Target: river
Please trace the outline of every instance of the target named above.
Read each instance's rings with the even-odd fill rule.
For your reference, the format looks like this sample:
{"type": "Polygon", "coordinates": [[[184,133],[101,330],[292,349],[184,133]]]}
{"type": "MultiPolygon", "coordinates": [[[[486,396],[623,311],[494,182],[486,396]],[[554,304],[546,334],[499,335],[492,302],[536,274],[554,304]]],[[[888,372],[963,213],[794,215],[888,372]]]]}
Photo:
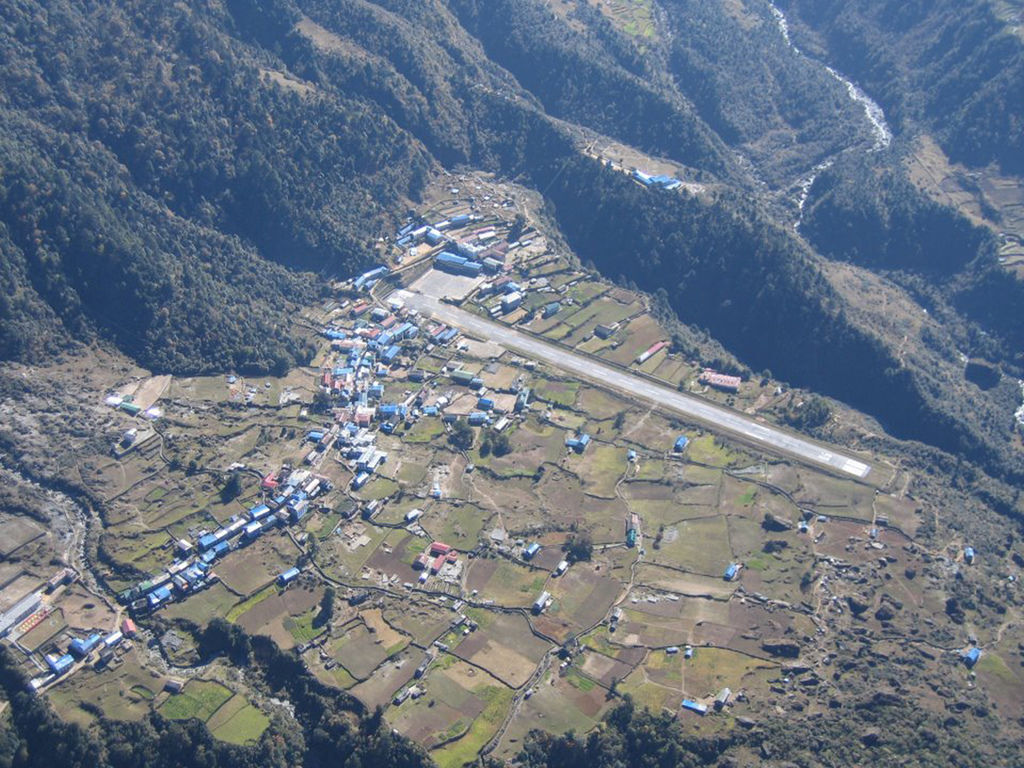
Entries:
{"type": "MultiPolygon", "coordinates": [[[[870,151],[876,152],[888,148],[892,140],[892,132],[886,120],[884,112],[880,105],[868,96],[859,86],[830,66],[822,62],[817,62],[838,82],[843,85],[850,99],[860,105],[872,129],[873,141],[870,151]]],[[[797,203],[798,218],[794,226],[798,229],[802,221],[804,208],[812,186],[819,174],[830,167],[835,161],[831,158],[816,165],[811,172],[797,183],[799,194],[797,203]]],[[[787,16],[773,3],[769,1],[769,8],[788,47],[798,55],[816,61],[802,52],[792,41],[787,16]]]]}
{"type": "Polygon", "coordinates": [[[1024,380],[1022,380],[1017,382],[1020,385],[1022,402],[1021,406],[1015,411],[1014,416],[1018,429],[1024,437],[1024,380]]]}

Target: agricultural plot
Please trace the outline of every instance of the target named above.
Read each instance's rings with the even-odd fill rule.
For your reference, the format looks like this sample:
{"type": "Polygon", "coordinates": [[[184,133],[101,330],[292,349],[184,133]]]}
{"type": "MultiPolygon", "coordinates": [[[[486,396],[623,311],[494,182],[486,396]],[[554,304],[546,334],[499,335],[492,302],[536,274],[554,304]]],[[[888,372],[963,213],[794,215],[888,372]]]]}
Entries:
{"type": "Polygon", "coordinates": [[[92,670],[83,670],[54,690],[49,695],[50,700],[62,717],[81,724],[90,724],[94,718],[81,706],[85,704],[99,707],[106,717],[115,720],[137,720],[143,717],[150,711],[151,703],[164,686],[164,678],[143,666],[136,652],[132,651],[124,654],[122,661],[100,673],[92,670]]]}
{"type": "Polygon", "coordinates": [[[729,538],[729,530],[725,516],[720,515],[709,517],[680,521],[665,527],[660,545],[650,551],[650,560],[657,564],[673,565],[687,571],[711,577],[722,574],[733,558],[729,538]]]}
{"type": "Polygon", "coordinates": [[[256,708],[242,694],[236,694],[219,708],[205,723],[215,738],[237,745],[254,744],[269,726],[270,722],[266,715],[256,708]]]}
{"type": "Polygon", "coordinates": [[[735,584],[724,581],[721,576],[709,577],[693,573],[687,573],[645,562],[638,566],[638,582],[652,588],[676,593],[685,596],[704,596],[716,599],[725,599],[735,591],[735,584]]]}
{"type": "Polygon", "coordinates": [[[0,557],[8,557],[25,545],[43,535],[44,531],[40,526],[27,517],[19,517],[3,516],[0,520],[0,557]]]}
{"type": "Polygon", "coordinates": [[[206,722],[233,696],[232,692],[219,682],[195,679],[187,683],[181,692],[168,697],[159,708],[160,714],[169,719],[183,720],[194,718],[206,722]]]}
{"type": "Polygon", "coordinates": [[[490,675],[463,662],[457,661],[444,668],[433,669],[421,684],[427,692],[419,699],[407,701],[398,708],[391,708],[390,719],[396,729],[431,749],[431,757],[443,768],[453,768],[473,759],[485,743],[494,735],[504,719],[514,694],[512,690],[490,675]]]}
{"type": "Polygon", "coordinates": [[[655,343],[665,338],[664,331],[650,315],[642,315],[630,321],[616,333],[617,346],[604,350],[602,357],[611,362],[627,366],[631,365],[639,355],[655,343]]]}
{"type": "Polygon", "coordinates": [[[532,633],[525,617],[513,614],[497,614],[486,618],[479,616],[483,621],[478,629],[465,637],[454,650],[455,654],[463,659],[488,670],[494,677],[513,688],[519,688],[530,678],[540,661],[552,649],[550,644],[532,633]]]}
{"type": "Polygon", "coordinates": [[[625,523],[629,514],[624,502],[617,498],[602,499],[587,495],[580,481],[571,474],[548,469],[535,491],[540,498],[544,515],[537,521],[556,526],[562,530],[572,530],[573,524],[591,532],[594,542],[623,542],[625,535],[625,523]]]}
{"type": "Polygon", "coordinates": [[[451,625],[454,613],[431,603],[410,601],[400,604],[389,603],[383,613],[384,619],[397,630],[411,637],[413,642],[421,646],[427,646],[447,631],[451,625]]]}
{"type": "Polygon", "coordinates": [[[415,649],[410,649],[391,658],[378,667],[370,678],[351,687],[350,692],[372,711],[375,707],[387,705],[399,690],[413,681],[416,668],[422,661],[422,652],[415,649]]]}
{"type": "Polygon", "coordinates": [[[372,526],[368,526],[361,522],[357,521],[342,525],[336,534],[325,542],[318,561],[328,571],[342,577],[347,577],[360,574],[368,560],[388,534],[390,530],[372,526]]]}
{"type": "MultiPolygon", "coordinates": [[[[338,664],[342,666],[358,681],[366,680],[374,671],[390,654],[384,640],[377,637],[366,624],[360,622],[349,625],[341,635],[332,639],[329,644],[328,653],[338,664]]],[[[390,653],[398,653],[402,647],[395,647],[390,653]]]]}
{"type": "Polygon", "coordinates": [[[248,632],[252,634],[261,634],[269,636],[281,647],[287,649],[308,641],[321,632],[312,626],[314,608],[319,602],[323,593],[322,589],[314,589],[305,584],[296,584],[282,591],[270,586],[267,597],[257,602],[237,617],[236,622],[248,632]]]}
{"type": "Polygon", "coordinates": [[[463,551],[475,548],[481,533],[489,518],[489,514],[475,505],[466,503],[454,504],[445,504],[432,506],[430,518],[424,521],[423,526],[435,540],[441,540],[463,551]]]}
{"type": "Polygon", "coordinates": [[[415,575],[412,568],[413,560],[430,544],[425,538],[411,534],[403,529],[395,529],[390,531],[366,562],[365,567],[379,572],[388,576],[397,575],[404,581],[411,581],[415,575]]]}
{"type": "Polygon", "coordinates": [[[687,660],[683,667],[684,679],[683,683],[685,692],[692,697],[704,697],[713,696],[724,687],[728,687],[735,691],[745,688],[766,688],[766,678],[779,669],[779,664],[750,656],[740,652],[722,648],[699,648],[691,659],[687,660]]]}
{"type": "Polygon", "coordinates": [[[217,574],[231,591],[242,596],[249,596],[274,580],[276,576],[294,565],[299,552],[290,539],[285,534],[273,533],[264,536],[244,549],[231,553],[217,567],[217,574]]]}
{"type": "Polygon", "coordinates": [[[564,733],[569,731],[584,734],[594,727],[605,711],[600,707],[595,715],[585,714],[576,703],[580,698],[587,712],[594,712],[595,697],[581,697],[581,691],[563,677],[549,673],[539,682],[530,698],[522,702],[496,752],[496,756],[502,759],[512,758],[521,748],[520,744],[530,730],[541,729],[553,733],[564,733]]]}
{"type": "Polygon", "coordinates": [[[550,403],[567,407],[574,405],[580,386],[577,381],[559,381],[551,379],[538,377],[534,381],[533,391],[535,398],[550,403]]]}
{"type": "Polygon", "coordinates": [[[163,614],[168,620],[182,619],[200,626],[207,624],[212,618],[226,616],[234,605],[240,602],[239,597],[228,590],[223,584],[218,582],[191,596],[186,600],[174,602],[164,609],[163,614]]]}
{"type": "Polygon", "coordinates": [[[593,441],[581,457],[570,457],[566,464],[580,476],[586,494],[607,499],[614,498],[616,485],[627,469],[626,457],[621,448],[608,444],[603,444],[593,441]]]}
{"type": "Polygon", "coordinates": [[[465,582],[467,590],[476,590],[499,605],[514,607],[529,607],[544,588],[548,576],[548,572],[519,565],[497,558],[476,558],[470,565],[467,571],[465,582]]]}
{"type": "Polygon", "coordinates": [[[619,580],[610,576],[608,568],[602,566],[600,562],[590,563],[583,562],[574,564],[567,572],[557,579],[551,579],[547,586],[555,600],[549,615],[567,623],[572,631],[577,634],[589,629],[603,619],[623,590],[623,585],[619,580]]]}

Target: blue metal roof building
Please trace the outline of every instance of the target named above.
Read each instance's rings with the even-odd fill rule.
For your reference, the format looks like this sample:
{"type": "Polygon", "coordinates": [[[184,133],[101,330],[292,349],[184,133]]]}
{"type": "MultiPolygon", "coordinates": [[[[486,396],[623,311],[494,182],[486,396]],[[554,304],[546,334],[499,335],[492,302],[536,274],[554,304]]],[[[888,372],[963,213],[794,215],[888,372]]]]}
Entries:
{"type": "Polygon", "coordinates": [[[282,586],[286,585],[298,577],[301,571],[297,567],[293,567],[282,573],[277,578],[278,584],[282,586]]]}
{"type": "Polygon", "coordinates": [[[552,302],[546,305],[545,305],[542,311],[542,318],[546,319],[558,313],[561,308],[561,304],[558,302],[552,302]]]}
{"type": "Polygon", "coordinates": [[[733,580],[737,574],[739,570],[738,564],[734,563],[730,563],[723,574],[723,578],[728,581],[733,580]]]}
{"type": "Polygon", "coordinates": [[[102,636],[99,634],[93,634],[86,639],[76,638],[72,640],[69,646],[69,652],[79,657],[83,657],[87,655],[102,642],[102,636]]]}
{"type": "Polygon", "coordinates": [[[66,654],[59,657],[47,656],[46,659],[48,666],[55,675],[62,675],[70,669],[74,662],[74,658],[70,654],[66,654]]]}
{"type": "Polygon", "coordinates": [[[684,699],[681,704],[682,708],[692,711],[703,716],[703,715],[707,713],[707,706],[695,701],[687,699],[684,699]]]}
{"type": "Polygon", "coordinates": [[[565,445],[577,453],[583,453],[591,440],[590,435],[585,433],[576,438],[570,438],[565,441],[565,445]]]}
{"type": "Polygon", "coordinates": [[[169,587],[163,586],[155,590],[147,596],[148,603],[151,609],[155,608],[164,602],[170,599],[171,595],[171,591],[169,587]]]}
{"type": "Polygon", "coordinates": [[[249,509],[248,513],[251,520],[259,520],[270,514],[270,508],[265,504],[259,504],[249,509]]]}
{"type": "Polygon", "coordinates": [[[533,558],[541,549],[541,545],[536,542],[532,542],[525,548],[523,554],[525,559],[529,560],[533,558]]]}
{"type": "Polygon", "coordinates": [[[675,442],[673,450],[676,452],[682,452],[687,446],[689,441],[686,436],[679,436],[675,442]]]}
{"type": "Polygon", "coordinates": [[[973,647],[968,651],[963,653],[961,657],[964,663],[968,668],[972,668],[976,664],[980,658],[982,653],[980,648],[973,647]]]}

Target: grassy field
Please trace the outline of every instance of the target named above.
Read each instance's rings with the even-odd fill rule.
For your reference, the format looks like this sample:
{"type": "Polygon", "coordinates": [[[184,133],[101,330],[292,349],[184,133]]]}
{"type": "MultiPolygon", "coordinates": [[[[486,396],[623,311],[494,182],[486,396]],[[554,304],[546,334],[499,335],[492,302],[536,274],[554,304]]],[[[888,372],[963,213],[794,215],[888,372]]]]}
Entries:
{"type": "Polygon", "coordinates": [[[240,600],[221,583],[215,583],[206,589],[184,600],[173,603],[165,609],[164,614],[168,619],[184,619],[200,626],[206,625],[213,617],[231,615],[233,606],[240,600]]]}
{"type": "Polygon", "coordinates": [[[122,664],[101,674],[85,669],[49,693],[48,697],[60,715],[75,722],[87,723],[92,720],[79,705],[84,702],[99,706],[107,717],[114,720],[137,720],[145,716],[150,710],[150,703],[163,684],[162,677],[141,666],[134,652],[126,655],[122,664]]]}
{"type": "Polygon", "coordinates": [[[227,621],[234,623],[238,618],[261,602],[277,593],[277,588],[273,585],[269,585],[260,591],[234,606],[231,610],[228,611],[225,617],[227,621]]]}
{"type": "Polygon", "coordinates": [[[162,715],[170,719],[186,719],[195,718],[206,722],[223,705],[233,696],[232,692],[220,683],[196,679],[186,684],[182,691],[166,700],[159,710],[162,715]]]}
{"type": "Polygon", "coordinates": [[[484,701],[484,708],[464,736],[457,741],[440,749],[433,751],[431,755],[441,768],[456,768],[474,760],[480,750],[493,736],[505,718],[514,695],[514,691],[504,686],[485,686],[473,693],[484,701]]]}
{"type": "Polygon", "coordinates": [[[548,575],[546,571],[536,571],[501,560],[475,560],[471,566],[467,576],[467,586],[477,589],[484,595],[502,605],[519,606],[528,607],[544,587],[548,575]]]}
{"type": "Polygon", "coordinates": [[[732,553],[729,543],[729,535],[725,517],[720,515],[708,518],[683,521],[666,527],[659,549],[651,549],[650,558],[652,562],[674,565],[690,571],[713,576],[722,572],[732,559],[732,553]]]}
{"type": "Polygon", "coordinates": [[[296,643],[303,644],[308,642],[316,637],[324,631],[323,627],[314,627],[313,623],[320,609],[315,609],[297,617],[289,617],[284,620],[284,626],[295,639],[296,643]]]}
{"type": "Polygon", "coordinates": [[[746,676],[757,670],[777,670],[778,665],[762,661],[727,649],[711,648],[700,648],[691,659],[686,662],[684,669],[684,687],[687,694],[693,696],[715,695],[722,687],[730,687],[734,690],[741,688],[746,676]]]}
{"type": "Polygon", "coordinates": [[[535,383],[533,391],[536,398],[544,401],[567,406],[574,405],[580,386],[579,382],[572,381],[555,381],[550,379],[538,378],[535,383]]]}
{"type": "Polygon", "coordinates": [[[243,695],[237,694],[216,711],[207,721],[207,726],[215,738],[234,744],[243,745],[256,742],[270,724],[266,715],[256,708],[243,695]]]}

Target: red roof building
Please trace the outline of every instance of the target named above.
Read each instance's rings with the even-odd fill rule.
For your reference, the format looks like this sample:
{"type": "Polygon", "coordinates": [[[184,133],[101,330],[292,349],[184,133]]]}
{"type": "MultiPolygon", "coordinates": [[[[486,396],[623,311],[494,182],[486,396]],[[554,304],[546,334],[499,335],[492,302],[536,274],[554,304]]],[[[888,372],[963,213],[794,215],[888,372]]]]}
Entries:
{"type": "Polygon", "coordinates": [[[434,560],[431,566],[431,572],[436,574],[441,568],[444,564],[446,559],[444,555],[438,555],[434,560]]]}
{"type": "Polygon", "coordinates": [[[124,636],[131,637],[135,635],[137,631],[134,621],[130,618],[125,618],[121,625],[121,631],[124,636]]]}
{"type": "Polygon", "coordinates": [[[430,547],[430,552],[433,556],[449,554],[453,549],[451,546],[439,541],[434,541],[430,547]]]}
{"type": "Polygon", "coordinates": [[[718,389],[731,392],[738,392],[742,380],[741,377],[722,374],[709,369],[703,372],[699,378],[701,382],[718,389]]]}

